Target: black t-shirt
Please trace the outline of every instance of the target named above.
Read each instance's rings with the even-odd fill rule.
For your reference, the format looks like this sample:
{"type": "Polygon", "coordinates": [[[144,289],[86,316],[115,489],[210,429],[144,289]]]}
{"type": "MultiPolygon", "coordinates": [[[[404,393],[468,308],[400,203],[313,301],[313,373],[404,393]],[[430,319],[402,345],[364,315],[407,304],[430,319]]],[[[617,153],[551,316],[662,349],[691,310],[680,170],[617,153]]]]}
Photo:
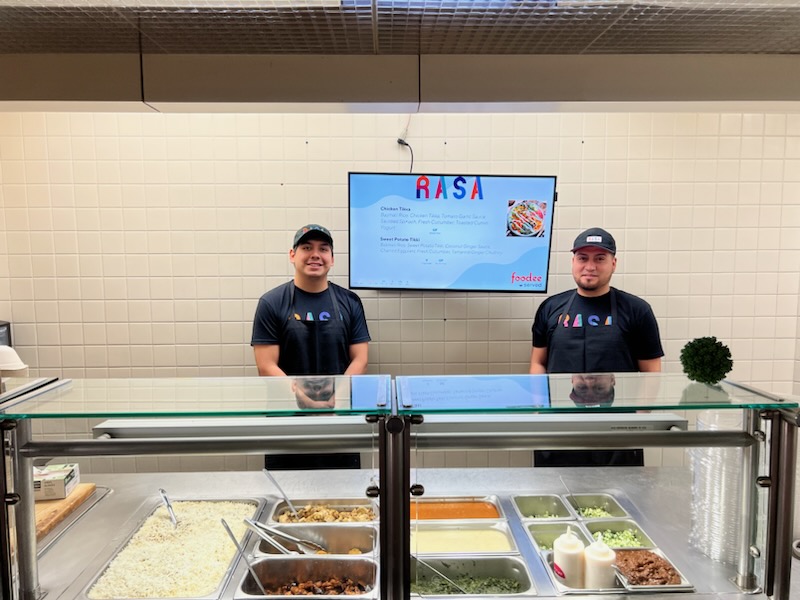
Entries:
{"type": "Polygon", "coordinates": [[[259,301],[254,320],[252,345],[279,345],[278,367],[288,375],[342,375],[351,363],[350,346],[370,341],[362,305],[357,295],[341,287],[331,283],[325,291],[318,293],[308,293],[298,289],[291,281],[263,295],[259,301]]]}
{"type": "Polygon", "coordinates": [[[637,361],[662,357],[664,353],[662,347],[657,323],[651,307],[646,301],[634,295],[612,288],[616,299],[616,319],[612,318],[611,292],[598,297],[584,297],[572,290],[555,295],[545,300],[537,311],[532,328],[533,347],[548,347],[548,372],[621,372],[636,371],[637,361]],[[568,348],[571,354],[570,368],[559,368],[564,362],[557,357],[568,348]],[[572,300],[568,316],[563,314],[571,298],[572,300]],[[574,349],[579,347],[581,356],[575,356],[574,349]],[[554,358],[557,364],[550,364],[554,358]],[[564,330],[556,332],[559,327],[564,330]]]}
{"type": "MultiPolygon", "coordinates": [[[[265,293],[259,300],[254,319],[251,345],[265,345],[278,344],[283,339],[286,322],[290,316],[301,321],[324,321],[337,318],[337,308],[331,304],[331,295],[326,291],[311,294],[295,287],[294,314],[290,315],[292,307],[290,281],[265,293]]],[[[361,300],[355,293],[330,282],[329,286],[334,286],[336,296],[347,333],[347,345],[371,341],[361,300]]]]}

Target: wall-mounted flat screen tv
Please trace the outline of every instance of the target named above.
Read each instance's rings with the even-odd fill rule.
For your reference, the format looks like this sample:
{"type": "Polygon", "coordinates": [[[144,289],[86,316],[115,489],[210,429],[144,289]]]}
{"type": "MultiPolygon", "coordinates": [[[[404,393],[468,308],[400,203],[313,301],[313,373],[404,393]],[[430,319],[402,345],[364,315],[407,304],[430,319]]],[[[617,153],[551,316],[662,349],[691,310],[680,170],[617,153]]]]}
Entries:
{"type": "Polygon", "coordinates": [[[547,292],[551,238],[556,192],[556,176],[510,175],[411,174],[350,172],[349,180],[349,287],[356,289],[391,289],[522,292],[547,292]]]}

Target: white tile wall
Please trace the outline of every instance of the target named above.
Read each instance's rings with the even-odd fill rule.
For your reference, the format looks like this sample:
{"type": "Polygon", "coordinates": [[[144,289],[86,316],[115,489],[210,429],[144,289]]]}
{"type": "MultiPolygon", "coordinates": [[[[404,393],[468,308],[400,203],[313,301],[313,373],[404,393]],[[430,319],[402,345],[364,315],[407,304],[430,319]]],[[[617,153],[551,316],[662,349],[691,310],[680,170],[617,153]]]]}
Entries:
{"type": "MultiPolygon", "coordinates": [[[[338,241],[333,281],[347,285],[347,175],[348,170],[408,171],[410,154],[394,141],[409,123],[406,138],[415,150],[414,171],[555,174],[559,179],[550,292],[571,288],[568,248],[577,231],[597,224],[614,232],[620,249],[615,285],[646,298],[653,306],[661,327],[668,371],[678,371],[680,347],[695,336],[715,335],[730,346],[734,360],[733,378],[779,393],[800,393],[800,114],[657,113],[392,115],[35,113],[0,113],[0,258],[0,318],[13,322],[14,343],[33,376],[107,377],[256,375],[249,343],[252,314],[259,295],[292,276],[287,254],[293,230],[311,220],[329,225],[338,241]]],[[[528,371],[531,320],[542,295],[361,291],[372,334],[369,372],[394,374],[495,373],[528,371]]],[[[253,458],[92,460],[92,468],[236,468],[257,462],[253,458]]],[[[528,464],[529,453],[506,453],[497,456],[429,453],[424,465],[528,464]]],[[[681,462],[668,451],[652,450],[647,461],[681,462]]],[[[40,435],[79,434],[74,422],[63,432],[40,431],[40,435]]]]}

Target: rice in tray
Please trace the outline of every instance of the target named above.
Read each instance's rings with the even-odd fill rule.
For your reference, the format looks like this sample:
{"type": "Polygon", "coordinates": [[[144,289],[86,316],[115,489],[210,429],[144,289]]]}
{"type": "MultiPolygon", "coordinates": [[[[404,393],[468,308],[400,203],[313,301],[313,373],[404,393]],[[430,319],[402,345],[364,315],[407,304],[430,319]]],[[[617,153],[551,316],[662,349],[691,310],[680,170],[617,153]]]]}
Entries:
{"type": "Polygon", "coordinates": [[[179,523],[175,529],[164,506],[160,507],[146,520],[89,591],[88,597],[93,600],[102,600],[116,598],[177,598],[209,596],[218,588],[236,552],[234,545],[220,522],[223,517],[240,540],[246,531],[242,519],[253,516],[256,506],[251,502],[211,501],[184,501],[172,503],[179,523]]]}

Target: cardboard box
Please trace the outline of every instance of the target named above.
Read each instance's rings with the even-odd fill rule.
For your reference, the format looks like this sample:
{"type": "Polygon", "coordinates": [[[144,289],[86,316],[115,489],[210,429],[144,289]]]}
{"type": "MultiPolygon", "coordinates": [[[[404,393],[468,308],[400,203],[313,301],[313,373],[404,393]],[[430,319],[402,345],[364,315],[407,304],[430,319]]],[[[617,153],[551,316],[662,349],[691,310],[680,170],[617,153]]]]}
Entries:
{"type": "Polygon", "coordinates": [[[52,500],[65,498],[73,491],[80,481],[79,470],[79,464],[53,464],[42,467],[34,467],[34,500],[52,500]]]}

